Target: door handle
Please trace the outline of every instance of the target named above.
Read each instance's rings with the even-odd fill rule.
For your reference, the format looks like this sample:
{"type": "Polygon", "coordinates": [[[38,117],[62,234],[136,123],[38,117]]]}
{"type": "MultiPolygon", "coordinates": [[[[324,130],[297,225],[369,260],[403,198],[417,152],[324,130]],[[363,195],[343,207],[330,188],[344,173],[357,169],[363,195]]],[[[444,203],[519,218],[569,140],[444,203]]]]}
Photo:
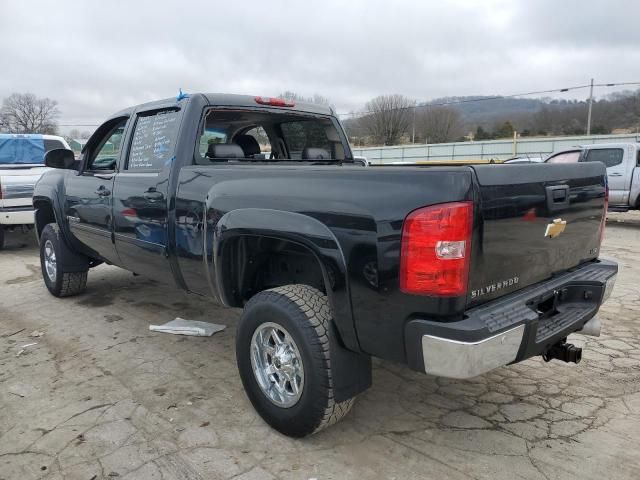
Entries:
{"type": "Polygon", "coordinates": [[[615,176],[618,177],[623,175],[620,173],[611,173],[607,175],[611,176],[615,176]]]}
{"type": "Polygon", "coordinates": [[[95,192],[98,196],[105,197],[110,195],[111,193],[111,191],[105,187],[104,186],[100,186],[95,192]]]}
{"type": "Polygon", "coordinates": [[[94,174],[94,177],[105,180],[111,180],[114,176],[114,174],[112,173],[107,173],[101,174],[98,173],[94,174]]]}
{"type": "Polygon", "coordinates": [[[164,199],[164,195],[160,192],[157,191],[154,187],[150,187],[147,191],[144,192],[143,197],[148,200],[152,202],[156,201],[160,201],[164,199]]]}

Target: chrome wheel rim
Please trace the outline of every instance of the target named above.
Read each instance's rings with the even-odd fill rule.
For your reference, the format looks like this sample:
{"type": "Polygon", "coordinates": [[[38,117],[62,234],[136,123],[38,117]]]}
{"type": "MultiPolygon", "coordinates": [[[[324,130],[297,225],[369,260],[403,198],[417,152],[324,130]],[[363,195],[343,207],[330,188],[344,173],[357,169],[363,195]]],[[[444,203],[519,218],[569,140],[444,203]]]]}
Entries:
{"type": "Polygon", "coordinates": [[[304,368],[301,356],[295,341],[286,329],[275,323],[268,322],[259,326],[254,332],[251,342],[251,361],[254,374],[258,384],[264,394],[271,402],[280,407],[287,408],[291,407],[298,402],[302,394],[304,386],[304,368]]]}
{"type": "Polygon", "coordinates": [[[57,277],[57,267],[55,250],[51,241],[47,240],[44,246],[44,261],[46,273],[49,278],[51,282],[55,282],[57,277]]]}

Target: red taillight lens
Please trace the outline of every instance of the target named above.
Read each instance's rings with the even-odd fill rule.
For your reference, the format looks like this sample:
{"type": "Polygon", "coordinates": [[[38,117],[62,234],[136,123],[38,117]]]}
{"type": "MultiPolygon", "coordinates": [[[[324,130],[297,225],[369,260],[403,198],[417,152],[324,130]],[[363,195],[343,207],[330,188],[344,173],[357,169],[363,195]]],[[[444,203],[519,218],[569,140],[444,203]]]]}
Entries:
{"type": "Polygon", "coordinates": [[[439,296],[461,296],[466,294],[468,277],[473,217],[473,202],[455,202],[422,208],[411,212],[404,221],[401,245],[400,288],[404,293],[439,296]]]}
{"type": "Polygon", "coordinates": [[[605,190],[604,207],[603,215],[601,220],[600,229],[600,245],[601,245],[603,241],[606,224],[607,213],[608,209],[609,189],[608,185],[607,185],[605,190]]]}
{"type": "Polygon", "coordinates": [[[121,211],[121,215],[125,217],[135,217],[137,216],[137,212],[135,209],[131,208],[126,208],[121,211]]]}
{"type": "Polygon", "coordinates": [[[256,103],[263,105],[273,106],[280,107],[294,107],[296,103],[279,98],[257,96],[255,99],[256,103]]]}

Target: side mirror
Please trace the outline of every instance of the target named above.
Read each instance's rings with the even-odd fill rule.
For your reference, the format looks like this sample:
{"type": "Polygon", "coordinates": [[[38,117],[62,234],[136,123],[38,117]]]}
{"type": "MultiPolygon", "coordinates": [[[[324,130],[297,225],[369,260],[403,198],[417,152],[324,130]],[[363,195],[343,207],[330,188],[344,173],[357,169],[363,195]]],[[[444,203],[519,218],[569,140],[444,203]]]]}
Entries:
{"type": "Polygon", "coordinates": [[[53,168],[64,169],[70,169],[74,167],[75,163],[75,157],[73,151],[68,149],[62,148],[54,149],[47,152],[44,157],[44,162],[45,166],[53,168]]]}

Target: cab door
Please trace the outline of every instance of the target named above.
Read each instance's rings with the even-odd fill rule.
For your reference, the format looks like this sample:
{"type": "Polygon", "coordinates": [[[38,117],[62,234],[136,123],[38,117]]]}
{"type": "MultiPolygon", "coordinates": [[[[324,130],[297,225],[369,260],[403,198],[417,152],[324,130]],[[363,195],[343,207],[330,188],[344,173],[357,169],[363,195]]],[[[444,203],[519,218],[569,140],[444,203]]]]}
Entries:
{"type": "Polygon", "coordinates": [[[122,167],[116,178],[114,186],[114,226],[116,250],[125,268],[163,282],[173,283],[173,276],[168,258],[169,254],[168,208],[170,199],[168,186],[181,115],[180,110],[170,108],[138,111],[135,116],[133,129],[128,140],[129,150],[122,160],[122,167]]]}
{"type": "Polygon", "coordinates": [[[609,192],[609,203],[612,205],[628,204],[632,173],[628,167],[630,162],[625,162],[625,148],[615,146],[604,148],[592,148],[587,151],[585,160],[590,162],[599,161],[605,164],[607,171],[607,176],[609,192]]]}
{"type": "Polygon", "coordinates": [[[121,151],[120,147],[129,117],[120,117],[109,121],[102,125],[87,142],[82,158],[83,166],[78,175],[68,176],[65,184],[66,192],[64,209],[71,233],[82,243],[95,252],[96,256],[115,264],[120,264],[114,245],[112,213],[114,180],[121,151]]]}

